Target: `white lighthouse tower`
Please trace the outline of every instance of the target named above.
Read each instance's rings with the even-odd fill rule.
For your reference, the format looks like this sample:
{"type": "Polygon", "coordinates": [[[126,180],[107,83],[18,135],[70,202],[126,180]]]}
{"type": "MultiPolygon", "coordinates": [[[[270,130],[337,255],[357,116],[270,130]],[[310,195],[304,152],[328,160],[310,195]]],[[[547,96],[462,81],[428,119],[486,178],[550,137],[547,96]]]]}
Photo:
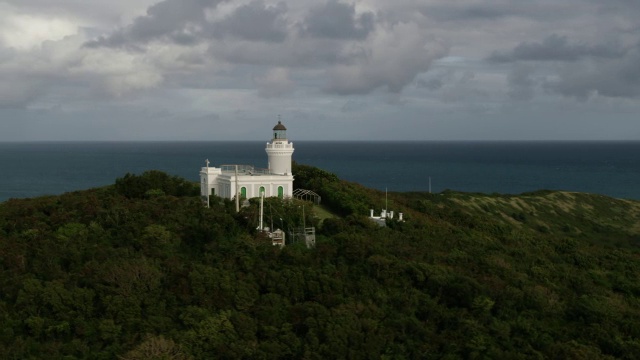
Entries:
{"type": "Polygon", "coordinates": [[[273,131],[273,138],[271,142],[267,142],[266,149],[269,165],[268,169],[257,168],[251,165],[242,165],[238,164],[228,165],[220,165],[220,167],[211,167],[208,160],[205,162],[206,166],[201,168],[200,174],[201,182],[201,194],[203,198],[208,200],[211,195],[216,195],[223,198],[230,199],[235,198],[239,199],[259,197],[269,197],[290,198],[293,194],[293,175],[291,171],[292,163],[293,144],[288,142],[286,135],[286,129],[279,120],[273,131]]]}
{"type": "Polygon", "coordinates": [[[273,129],[273,138],[270,143],[267,142],[265,150],[268,156],[268,168],[271,174],[287,175],[291,174],[292,155],[294,151],[293,143],[288,142],[286,134],[286,127],[279,120],[277,124],[273,129]]]}

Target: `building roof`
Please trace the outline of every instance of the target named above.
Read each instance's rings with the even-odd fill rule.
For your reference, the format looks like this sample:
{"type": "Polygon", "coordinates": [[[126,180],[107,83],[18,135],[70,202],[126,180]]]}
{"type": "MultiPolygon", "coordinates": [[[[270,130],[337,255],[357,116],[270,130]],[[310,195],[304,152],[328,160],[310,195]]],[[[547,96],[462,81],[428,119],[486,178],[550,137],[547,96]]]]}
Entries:
{"type": "Polygon", "coordinates": [[[275,130],[287,130],[285,126],[280,122],[282,121],[278,121],[278,124],[272,129],[275,130]]]}

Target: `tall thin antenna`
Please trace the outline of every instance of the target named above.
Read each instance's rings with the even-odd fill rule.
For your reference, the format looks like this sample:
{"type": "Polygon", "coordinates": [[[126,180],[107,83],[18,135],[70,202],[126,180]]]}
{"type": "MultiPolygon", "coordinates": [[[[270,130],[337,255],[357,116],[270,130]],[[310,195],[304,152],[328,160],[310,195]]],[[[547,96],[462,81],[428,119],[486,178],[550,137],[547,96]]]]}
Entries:
{"type": "Polygon", "coordinates": [[[207,208],[210,208],[210,191],[208,182],[209,166],[210,163],[208,159],[205,160],[207,171],[207,184],[204,186],[206,186],[207,194],[207,208]]]}
{"type": "Polygon", "coordinates": [[[235,165],[235,181],[236,199],[236,212],[239,213],[239,194],[240,196],[239,191],[238,172],[238,165],[235,165]]]}
{"type": "Polygon", "coordinates": [[[260,208],[259,223],[258,230],[262,231],[264,227],[263,225],[264,209],[264,192],[260,192],[260,208]]]}
{"type": "Polygon", "coordinates": [[[431,190],[431,177],[429,176],[428,180],[429,178],[429,193],[433,192],[431,190]]]}
{"type": "Polygon", "coordinates": [[[388,208],[388,200],[387,187],[385,187],[385,210],[389,209],[388,208]]]}

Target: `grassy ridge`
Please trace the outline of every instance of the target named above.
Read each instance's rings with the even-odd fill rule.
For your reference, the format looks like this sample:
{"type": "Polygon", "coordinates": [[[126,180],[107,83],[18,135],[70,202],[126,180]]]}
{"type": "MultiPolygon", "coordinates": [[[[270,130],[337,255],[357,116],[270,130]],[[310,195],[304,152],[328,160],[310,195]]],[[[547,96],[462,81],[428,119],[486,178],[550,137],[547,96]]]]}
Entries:
{"type": "Polygon", "coordinates": [[[542,191],[517,195],[491,195],[448,192],[434,195],[419,193],[399,195],[408,206],[428,212],[430,210],[437,214],[443,209],[458,209],[473,217],[491,217],[495,222],[520,228],[529,228],[544,232],[563,233],[578,235],[590,235],[615,232],[633,235],[640,234],[640,202],[628,200],[616,199],[600,195],[558,191],[542,191]]]}

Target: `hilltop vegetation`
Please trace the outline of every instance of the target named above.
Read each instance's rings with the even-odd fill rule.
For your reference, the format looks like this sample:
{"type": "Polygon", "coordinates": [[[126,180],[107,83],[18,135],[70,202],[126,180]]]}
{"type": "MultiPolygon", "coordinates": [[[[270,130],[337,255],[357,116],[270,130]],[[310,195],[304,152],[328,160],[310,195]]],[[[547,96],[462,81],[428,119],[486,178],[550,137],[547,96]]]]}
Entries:
{"type": "Polygon", "coordinates": [[[455,193],[389,193],[389,209],[405,213],[406,222],[391,221],[381,228],[366,218],[371,207],[378,211],[385,203],[384,193],[338,179],[335,175],[313,167],[295,165],[296,186],[320,193],[323,206],[336,216],[315,217],[312,203],[268,199],[269,218],[284,229],[302,224],[300,206],[306,206],[306,223],[318,226],[317,247],[312,250],[296,242],[280,250],[256,230],[257,203],[236,214],[233,203],[214,197],[210,209],[202,206],[196,185],[159,172],[123,176],[113,186],[53,196],[3,202],[0,210],[0,359],[56,358],[137,359],[240,359],[303,358],[307,359],[414,358],[554,358],[559,359],[636,358],[640,352],[640,203],[595,195],[559,192],[541,192],[511,196],[455,193]]]}

